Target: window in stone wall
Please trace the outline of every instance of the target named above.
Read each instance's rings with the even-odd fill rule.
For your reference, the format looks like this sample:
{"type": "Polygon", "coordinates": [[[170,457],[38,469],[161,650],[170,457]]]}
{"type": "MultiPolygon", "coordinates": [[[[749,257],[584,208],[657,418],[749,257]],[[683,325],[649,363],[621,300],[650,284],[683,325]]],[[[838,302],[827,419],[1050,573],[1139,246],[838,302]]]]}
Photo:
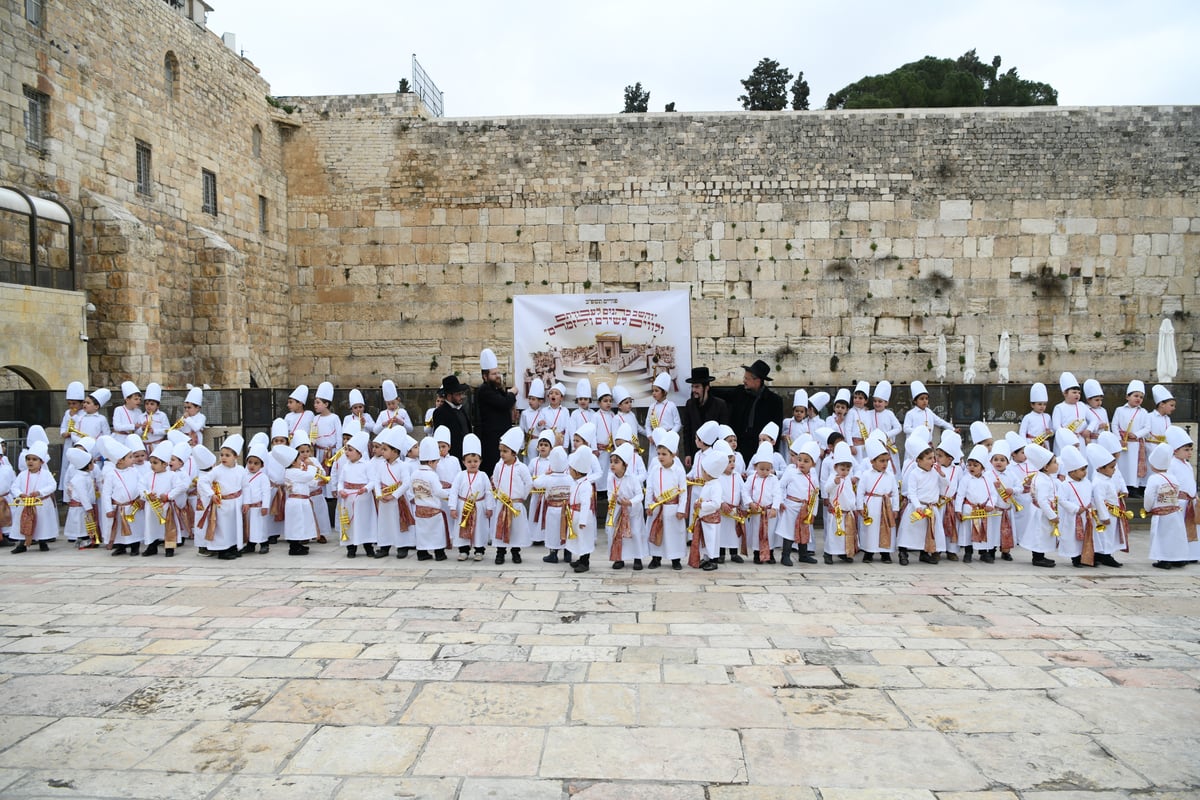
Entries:
{"type": "Polygon", "coordinates": [[[151,174],[152,154],[151,146],[145,142],[135,139],[136,159],[136,175],[137,185],[136,190],[138,194],[149,197],[153,195],[151,174]]]}
{"type": "Polygon", "coordinates": [[[255,158],[261,158],[262,134],[262,129],[258,124],[252,127],[252,153],[255,158]]]}
{"type": "Polygon", "coordinates": [[[172,99],[177,98],[179,77],[179,66],[178,59],[172,51],[168,51],[164,58],[164,75],[167,94],[172,99]]]}
{"type": "Polygon", "coordinates": [[[47,95],[27,86],[23,88],[26,104],[24,111],[25,138],[26,144],[40,151],[45,151],[45,144],[49,99],[47,95]]]}
{"type": "Polygon", "coordinates": [[[217,215],[217,193],[216,174],[208,170],[202,170],[202,188],[203,192],[202,203],[202,210],[206,213],[213,215],[217,215]]]}
{"type": "Polygon", "coordinates": [[[27,22],[36,26],[42,26],[44,18],[44,0],[25,0],[25,15],[27,22]]]}
{"type": "Polygon", "coordinates": [[[269,226],[268,222],[269,214],[269,209],[268,200],[265,196],[259,195],[258,200],[259,218],[260,232],[265,233],[269,232],[269,226]]]}

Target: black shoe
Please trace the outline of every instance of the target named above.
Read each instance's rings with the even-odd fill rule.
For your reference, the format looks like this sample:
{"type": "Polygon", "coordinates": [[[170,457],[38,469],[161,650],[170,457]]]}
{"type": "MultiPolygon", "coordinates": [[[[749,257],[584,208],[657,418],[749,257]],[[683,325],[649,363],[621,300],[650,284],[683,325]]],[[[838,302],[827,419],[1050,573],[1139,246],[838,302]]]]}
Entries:
{"type": "MultiPolygon", "coordinates": [[[[1157,561],[1152,563],[1152,567],[1162,569],[1170,569],[1172,565],[1168,562],[1162,561],[1157,561]]],[[[14,553],[18,551],[14,549],[14,553]]]]}
{"type": "Polygon", "coordinates": [[[522,556],[519,548],[512,548],[511,553],[511,559],[514,564],[522,564],[522,556]]]}
{"type": "Polygon", "coordinates": [[[1055,566],[1055,562],[1053,560],[1043,557],[1041,557],[1032,559],[1033,566],[1051,568],[1055,566]]]}
{"type": "Polygon", "coordinates": [[[649,569],[657,569],[661,567],[661,557],[657,556],[652,557],[648,566],[649,569]]]}
{"type": "Polygon", "coordinates": [[[310,551],[309,545],[301,543],[298,547],[301,555],[307,555],[310,551]]]}
{"type": "Polygon", "coordinates": [[[506,559],[506,552],[505,548],[498,548],[495,556],[494,561],[496,565],[501,565],[505,563],[506,559]]]}
{"type": "Polygon", "coordinates": [[[390,546],[382,546],[377,548],[374,555],[374,558],[386,558],[390,551],[390,546]]]}
{"type": "MultiPolygon", "coordinates": [[[[0,549],[9,548],[13,547],[14,543],[10,540],[4,537],[0,537],[0,549]]],[[[79,548],[83,550],[83,547],[79,548]]]]}
{"type": "Polygon", "coordinates": [[[352,544],[346,546],[346,558],[352,559],[357,557],[357,546],[352,544]]]}
{"type": "Polygon", "coordinates": [[[803,563],[814,564],[818,562],[814,552],[810,549],[808,545],[799,545],[797,553],[797,561],[803,563]]]}
{"type": "Polygon", "coordinates": [[[218,560],[233,560],[238,557],[237,548],[233,547],[218,552],[217,556],[218,560]]]}
{"type": "Polygon", "coordinates": [[[757,565],[762,563],[761,560],[759,551],[755,550],[752,557],[752,563],[757,565]]]}
{"type": "Polygon", "coordinates": [[[279,535],[272,535],[268,537],[268,544],[277,544],[279,540],[279,535]]]}
{"type": "Polygon", "coordinates": [[[938,563],[936,556],[923,551],[919,555],[919,561],[922,563],[934,564],[938,563]]]}
{"type": "Polygon", "coordinates": [[[577,559],[573,567],[574,572],[581,573],[589,571],[590,567],[590,555],[584,555],[577,559]]]}
{"type": "Polygon", "coordinates": [[[49,552],[49,547],[48,542],[42,541],[38,543],[39,551],[44,552],[49,552]]]}
{"type": "MultiPolygon", "coordinates": [[[[175,556],[176,548],[166,548],[164,553],[165,557],[170,558],[175,556]]],[[[260,552],[266,552],[265,549],[260,552]]],[[[264,549],[267,545],[263,545],[264,549]]]]}
{"type": "Polygon", "coordinates": [[[958,555],[954,553],[948,551],[944,554],[947,561],[958,561],[959,559],[958,555]]]}
{"type": "Polygon", "coordinates": [[[1010,552],[1001,552],[1001,559],[1004,561],[1013,561],[1013,558],[1010,552]]]}
{"type": "Polygon", "coordinates": [[[735,552],[730,555],[731,562],[735,563],[740,564],[744,563],[744,558],[735,552]]]}
{"type": "MultiPolygon", "coordinates": [[[[23,553],[27,551],[27,546],[22,542],[13,547],[11,551],[12,554],[18,554],[23,553]]],[[[114,555],[116,554],[114,551],[114,555]]]]}
{"type": "Polygon", "coordinates": [[[633,570],[637,571],[641,571],[644,567],[643,563],[641,559],[634,559],[633,570]]]}
{"type": "Polygon", "coordinates": [[[543,562],[553,564],[558,563],[558,556],[557,551],[551,550],[547,555],[543,557],[543,562]]]}
{"type": "Polygon", "coordinates": [[[198,555],[208,555],[209,552],[207,548],[203,546],[196,547],[198,555]]]}
{"type": "Polygon", "coordinates": [[[681,559],[673,559],[671,565],[672,569],[676,571],[682,570],[682,566],[681,559]]]}
{"type": "Polygon", "coordinates": [[[375,554],[375,549],[374,544],[370,543],[365,543],[363,546],[364,554],[368,557],[373,558],[375,554]]]}
{"type": "Polygon", "coordinates": [[[853,557],[845,555],[839,555],[838,558],[841,561],[845,563],[853,563],[853,557]]]}
{"type": "Polygon", "coordinates": [[[826,552],[823,556],[823,560],[826,565],[833,565],[833,556],[826,552]]]}
{"type": "Polygon", "coordinates": [[[909,563],[909,556],[907,550],[901,550],[899,553],[899,564],[906,567],[909,563]]]}
{"type": "MultiPolygon", "coordinates": [[[[244,546],[240,549],[241,554],[245,555],[252,554],[256,552],[256,547],[254,543],[249,543],[244,546]]],[[[156,545],[152,545],[152,547],[156,547],[156,545]]]]}
{"type": "Polygon", "coordinates": [[[874,553],[870,552],[865,552],[863,555],[863,563],[873,563],[874,557],[874,553]]]}
{"type": "MultiPolygon", "coordinates": [[[[124,555],[127,549],[126,545],[120,544],[116,544],[110,554],[115,557],[115,556],[124,555]]],[[[24,547],[22,544],[22,552],[24,551],[24,547]]]]}
{"type": "Polygon", "coordinates": [[[619,560],[612,563],[612,569],[619,570],[624,568],[624,560],[619,560]]]}
{"type": "Polygon", "coordinates": [[[968,546],[965,549],[962,559],[962,563],[972,563],[973,557],[973,548],[968,546]]]}
{"type": "MultiPolygon", "coordinates": [[[[397,547],[396,558],[399,559],[406,559],[409,555],[410,551],[410,547],[397,547]]],[[[386,550],[383,556],[387,555],[386,550]]]]}
{"type": "Polygon", "coordinates": [[[269,552],[270,548],[270,542],[259,543],[258,552],[260,554],[265,554],[269,552]]]}
{"type": "Polygon", "coordinates": [[[1103,563],[1107,566],[1112,567],[1118,568],[1123,566],[1122,563],[1117,561],[1113,555],[1109,554],[1106,554],[1102,557],[1105,559],[1103,563]]]}
{"type": "Polygon", "coordinates": [[[714,560],[710,559],[706,559],[701,562],[700,569],[704,571],[713,571],[718,569],[718,562],[714,560]]]}
{"type": "Polygon", "coordinates": [[[129,545],[129,556],[135,556],[139,555],[139,554],[141,543],[136,542],[129,545]]]}
{"type": "Polygon", "coordinates": [[[980,558],[983,563],[991,564],[995,562],[995,554],[994,550],[987,550],[982,552],[980,558]]]}
{"type": "Polygon", "coordinates": [[[434,551],[434,557],[435,561],[446,561],[447,557],[444,549],[439,549],[434,551]]]}
{"type": "Polygon", "coordinates": [[[891,564],[892,562],[891,553],[882,553],[880,557],[882,563],[891,564]]]}
{"type": "Polygon", "coordinates": [[[726,557],[725,550],[721,549],[720,553],[717,559],[716,558],[716,563],[720,564],[721,563],[725,563],[726,557]]]}
{"type": "Polygon", "coordinates": [[[1071,558],[1071,562],[1073,567],[1077,568],[1081,568],[1083,565],[1081,560],[1081,556],[1075,556],[1071,558]]]}
{"type": "Polygon", "coordinates": [[[782,566],[792,567],[793,563],[791,556],[792,544],[786,541],[782,544],[779,562],[782,566]]]}
{"type": "Polygon", "coordinates": [[[425,561],[432,560],[433,556],[430,552],[422,550],[418,550],[417,555],[418,561],[425,561]]]}

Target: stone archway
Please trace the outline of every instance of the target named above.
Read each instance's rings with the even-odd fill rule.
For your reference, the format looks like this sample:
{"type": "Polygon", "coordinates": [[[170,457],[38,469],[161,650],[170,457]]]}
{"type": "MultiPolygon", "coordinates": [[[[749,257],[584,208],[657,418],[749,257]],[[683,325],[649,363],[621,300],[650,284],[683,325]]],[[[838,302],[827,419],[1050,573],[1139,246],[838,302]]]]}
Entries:
{"type": "Polygon", "coordinates": [[[48,390],[52,388],[44,377],[33,369],[19,365],[6,365],[0,369],[0,390],[48,390]]]}

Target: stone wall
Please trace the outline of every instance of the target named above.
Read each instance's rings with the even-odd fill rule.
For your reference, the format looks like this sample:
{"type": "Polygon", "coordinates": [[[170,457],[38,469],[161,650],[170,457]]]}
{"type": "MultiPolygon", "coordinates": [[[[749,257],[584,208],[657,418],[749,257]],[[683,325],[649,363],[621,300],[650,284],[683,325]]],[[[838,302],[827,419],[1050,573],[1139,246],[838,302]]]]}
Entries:
{"type": "Polygon", "coordinates": [[[10,384],[3,388],[31,388],[38,389],[65,388],[68,383],[87,373],[86,344],[79,338],[84,328],[84,301],[81,293],[36,287],[0,284],[0,331],[0,365],[19,374],[27,387],[10,384]]]}
{"type": "Polygon", "coordinates": [[[266,101],[270,89],[255,67],[224,46],[215,35],[158,0],[47,0],[41,27],[26,22],[23,1],[7,0],[0,5],[0,27],[5,33],[5,58],[0,65],[0,183],[60,199],[75,215],[79,229],[80,286],[99,310],[91,319],[87,374],[80,369],[69,377],[111,387],[126,378],[178,387],[187,382],[217,386],[282,385],[287,379],[286,180],[282,169],[281,132],[296,123],[266,101]],[[24,87],[34,88],[50,98],[45,149],[25,145],[24,87]],[[137,192],[135,139],[152,146],[151,194],[137,192]],[[217,175],[217,214],[202,211],[202,169],[217,175]],[[260,230],[259,195],[267,198],[267,230],[260,230]],[[168,81],[168,61],[176,78],[168,81]],[[255,126],[260,140],[255,154],[255,126]]]}
{"type": "Polygon", "coordinates": [[[857,377],[930,378],[940,335],[947,341],[949,381],[960,381],[972,346],[978,382],[996,381],[991,362],[1003,331],[1012,332],[1012,381],[1046,380],[1065,368],[1110,381],[1153,376],[1159,319],[1174,316],[1181,353],[1181,381],[1195,380],[1200,360],[1195,343],[1200,247],[1200,177],[1193,162],[1200,149],[1199,108],[1069,108],[853,112],[674,114],[419,120],[394,95],[294,99],[302,124],[283,145],[289,183],[289,266],[293,273],[289,373],[294,380],[328,375],[339,385],[372,384],[389,375],[405,385],[430,385],[451,369],[472,377],[480,347],[511,348],[511,296],[520,293],[691,289],[695,359],[733,378],[752,353],[764,356],[790,385],[839,384],[857,377]]]}

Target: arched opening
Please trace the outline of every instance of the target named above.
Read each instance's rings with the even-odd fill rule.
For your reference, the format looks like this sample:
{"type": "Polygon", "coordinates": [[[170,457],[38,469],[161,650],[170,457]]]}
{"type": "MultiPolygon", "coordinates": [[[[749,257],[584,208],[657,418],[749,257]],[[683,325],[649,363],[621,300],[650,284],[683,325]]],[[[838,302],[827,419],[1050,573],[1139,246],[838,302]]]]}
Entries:
{"type": "Polygon", "coordinates": [[[51,388],[46,380],[34,370],[20,365],[8,365],[0,369],[0,391],[48,390],[51,388]]]}
{"type": "Polygon", "coordinates": [[[172,51],[168,51],[164,58],[164,71],[165,87],[169,98],[176,99],[178,95],[179,73],[179,63],[177,58],[172,51]]]}

